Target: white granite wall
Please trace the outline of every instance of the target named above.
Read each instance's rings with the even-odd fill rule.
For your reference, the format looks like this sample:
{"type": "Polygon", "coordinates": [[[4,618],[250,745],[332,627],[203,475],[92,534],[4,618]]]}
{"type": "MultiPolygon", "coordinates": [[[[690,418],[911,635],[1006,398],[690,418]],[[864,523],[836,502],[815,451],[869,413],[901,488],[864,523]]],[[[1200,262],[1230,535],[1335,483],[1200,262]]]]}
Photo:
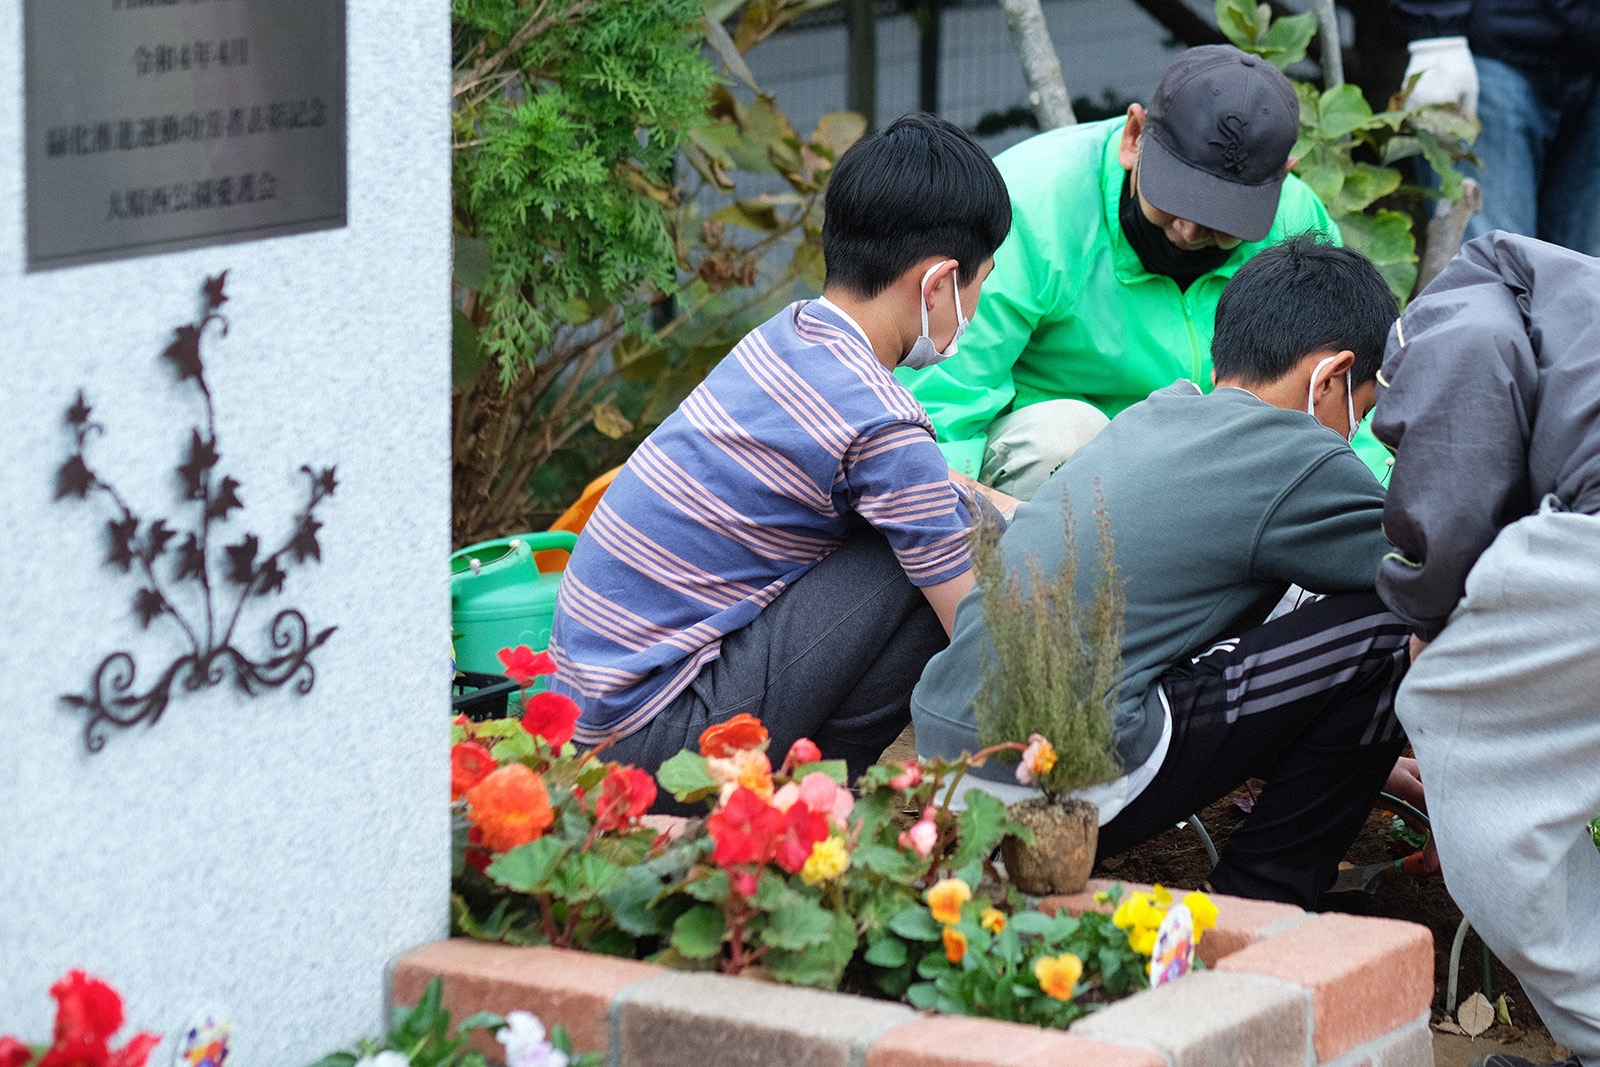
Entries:
{"type": "Polygon", "coordinates": [[[22,0],[0,0],[0,1031],[46,1041],[54,1012],[46,987],[71,967],[108,979],[125,994],[129,1026],[166,1034],[150,1063],[171,1064],[178,1032],[207,1011],[234,1024],[233,1064],[297,1067],[382,1027],[386,966],[395,956],[447,932],[447,636],[449,312],[448,4],[348,0],[349,224],[343,229],[35,274],[24,273],[22,0]],[[286,688],[248,699],[229,685],[177,696],[155,726],[110,731],[103,752],[85,752],[82,714],[60,703],[61,694],[85,690],[94,665],[115,649],[139,649],[141,684],[182,649],[178,633],[164,617],[142,632],[132,609],[136,580],[104,565],[110,511],[103,500],[52,502],[57,468],[72,450],[62,413],[82,386],[105,433],[91,442],[91,460],[141,512],[179,517],[173,469],[201,405],[160,356],[177,325],[193,319],[202,280],[227,268],[229,336],[208,333],[204,351],[224,471],[240,480],[244,504],[221,532],[231,542],[250,529],[272,544],[288,535],[307,488],[299,464],[338,465],[338,493],[318,509],[322,562],[290,568],[284,593],[257,599],[240,622],[240,644],[263,650],[272,611],[288,606],[337,631],[314,656],[316,687],[304,697],[286,688]]]}

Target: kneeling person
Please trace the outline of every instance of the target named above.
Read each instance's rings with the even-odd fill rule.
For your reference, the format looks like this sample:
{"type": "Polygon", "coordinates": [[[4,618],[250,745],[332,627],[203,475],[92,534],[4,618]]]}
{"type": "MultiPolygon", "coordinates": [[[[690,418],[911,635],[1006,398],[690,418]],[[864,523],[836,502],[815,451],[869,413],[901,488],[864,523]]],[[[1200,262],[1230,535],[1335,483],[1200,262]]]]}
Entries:
{"type": "Polygon", "coordinates": [[[924,366],[953,351],[1012,217],[1004,182],[986,154],[958,127],[930,116],[909,116],[846,151],[828,185],[823,236],[827,278],[823,299],[793,304],[750,333],[642,444],[609,488],[580,538],[561,585],[550,647],[560,670],[553,684],[583,708],[575,739],[591,745],[610,740],[609,756],[653,770],[711,726],[744,711],[763,720],[778,754],[803,735],[859,775],[907,725],[909,694],[928,659],[946,643],[957,603],[972,585],[966,532],[977,505],[951,481],[925,412],[890,372],[899,364],[924,366]]]}
{"type": "MultiPolygon", "coordinates": [[[[1051,574],[1063,557],[1062,509],[1069,500],[1081,525],[1102,493],[1125,597],[1123,672],[1113,722],[1123,777],[1086,795],[1101,806],[1100,856],[1113,856],[1173,826],[1253,776],[1268,782],[1252,813],[1230,838],[1210,882],[1220,892],[1313,907],[1335,879],[1338,861],[1358,832],[1405,742],[1391,703],[1407,662],[1408,627],[1385,609],[1372,590],[1380,561],[1390,548],[1381,527],[1384,492],[1346,442],[1374,401],[1376,374],[1397,306],[1373,264],[1355,252],[1301,236],[1256,254],[1230,281],[1218,305],[1213,341],[1214,393],[1183,380],[1124,410],[1022,506],[1000,542],[1006,568],[1024,574],[1030,556],[1051,574]],[[1292,583],[1324,597],[1265,622],[1292,583]]],[[[989,644],[978,596],[960,605],[951,646],[933,659],[912,697],[919,750],[951,756],[978,748],[973,708],[989,644]]],[[[1092,603],[1098,545],[1079,536],[1078,601],[1092,603]]],[[[1008,768],[990,766],[980,772],[1003,777],[1008,768]]]]}

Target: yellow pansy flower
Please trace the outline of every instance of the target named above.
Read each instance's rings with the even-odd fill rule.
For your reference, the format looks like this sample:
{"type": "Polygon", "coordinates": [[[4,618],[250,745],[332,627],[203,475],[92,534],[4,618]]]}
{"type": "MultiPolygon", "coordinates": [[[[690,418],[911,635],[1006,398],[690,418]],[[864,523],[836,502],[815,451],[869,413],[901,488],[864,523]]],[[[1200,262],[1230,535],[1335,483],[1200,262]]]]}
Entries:
{"type": "Polygon", "coordinates": [[[937,883],[927,891],[927,899],[930,912],[935,920],[947,926],[960,921],[962,905],[972,898],[971,888],[962,879],[948,878],[937,883]]]}
{"type": "Polygon", "coordinates": [[[967,949],[967,938],[962,932],[953,926],[946,926],[942,931],[941,935],[947,959],[952,963],[958,963],[962,961],[967,949]]]}
{"type": "Polygon", "coordinates": [[[989,933],[997,935],[1005,929],[1007,922],[1005,914],[996,908],[989,907],[984,909],[981,915],[980,924],[989,933]]]}
{"type": "Polygon", "coordinates": [[[1066,1001],[1072,999],[1076,985],[1083,972],[1082,960],[1074,953],[1066,953],[1055,957],[1045,956],[1036,960],[1033,966],[1033,972],[1044,992],[1055,1000],[1066,1001]]]}
{"type": "Polygon", "coordinates": [[[1200,941],[1203,931],[1213,929],[1216,925],[1218,910],[1215,904],[1203,893],[1196,891],[1186,895],[1183,900],[1193,916],[1196,943],[1200,941]]]}

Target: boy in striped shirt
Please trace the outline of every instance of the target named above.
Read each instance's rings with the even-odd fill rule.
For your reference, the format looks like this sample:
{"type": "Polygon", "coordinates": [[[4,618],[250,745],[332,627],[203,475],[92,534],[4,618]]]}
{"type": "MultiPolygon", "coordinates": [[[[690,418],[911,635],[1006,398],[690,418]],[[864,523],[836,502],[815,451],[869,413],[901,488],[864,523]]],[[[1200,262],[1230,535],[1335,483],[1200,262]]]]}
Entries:
{"type": "MultiPolygon", "coordinates": [[[[750,333],[643,443],[607,491],[574,551],[561,586],[550,649],[560,668],[552,687],[575,698],[583,710],[575,739],[590,746],[611,738],[610,757],[653,770],[712,725],[745,711],[763,720],[777,754],[801,736],[815,740],[825,757],[847,760],[852,778],[870,765],[909,722],[909,695],[928,659],[946,644],[956,605],[973,584],[966,536],[978,499],[952,481],[923,408],[891,373],[898,365],[921,369],[953,353],[1012,218],[1006,186],[987,155],[957,126],[927,115],[910,115],[851,147],[837,163],[826,194],[823,242],[828,277],[822,299],[794,303],[750,333]]],[[[993,493],[1002,511],[1015,504],[993,493]]]]}

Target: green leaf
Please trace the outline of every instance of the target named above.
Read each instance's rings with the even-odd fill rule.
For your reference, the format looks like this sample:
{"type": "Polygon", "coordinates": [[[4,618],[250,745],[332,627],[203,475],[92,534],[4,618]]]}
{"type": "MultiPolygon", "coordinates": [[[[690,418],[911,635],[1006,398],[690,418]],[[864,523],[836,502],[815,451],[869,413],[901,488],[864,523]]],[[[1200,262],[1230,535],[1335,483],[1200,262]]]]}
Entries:
{"type": "Polygon", "coordinates": [[[913,1007],[923,1011],[930,1011],[934,1009],[938,1000],[938,994],[933,982],[919,982],[908,987],[905,994],[907,1000],[913,1007]]]}
{"type": "Polygon", "coordinates": [[[497,857],[487,868],[487,875],[500,885],[517,892],[532,893],[546,890],[548,880],[570,847],[558,838],[547,836],[538,840],[515,848],[497,857]]]}
{"type": "Polygon", "coordinates": [[[753,230],[770,232],[778,230],[783,226],[774,206],[757,199],[742,199],[715,212],[710,216],[711,220],[734,224],[753,230]]]}
{"type": "Polygon", "coordinates": [[[661,786],[683,803],[701,798],[717,789],[717,783],[711,778],[704,756],[687,750],[682,750],[663,763],[656,775],[661,786]]]}
{"type": "Polygon", "coordinates": [[[464,1033],[470,1030],[479,1029],[492,1029],[507,1025],[504,1016],[494,1013],[480,1010],[461,1022],[457,1027],[458,1031],[464,1033]]]}
{"type": "Polygon", "coordinates": [[[727,899],[730,887],[728,872],[717,868],[703,876],[684,883],[683,890],[691,896],[701,901],[721,903],[727,899]]]}
{"type": "Polygon", "coordinates": [[[1462,176],[1455,166],[1453,157],[1437,135],[1428,130],[1418,130],[1417,135],[1424,157],[1440,178],[1440,193],[1445,199],[1455,201],[1461,194],[1462,176]]]}
{"type": "Polygon", "coordinates": [[[927,908],[917,905],[903,910],[890,919],[889,928],[901,937],[917,941],[940,941],[942,934],[941,925],[935,921],[927,908]]]}
{"type": "Polygon", "coordinates": [[[348,1052],[336,1052],[325,1056],[309,1066],[312,1067],[353,1067],[358,1061],[358,1057],[348,1052]]]}
{"type": "Polygon", "coordinates": [[[884,937],[869,947],[864,957],[866,962],[875,966],[887,968],[898,968],[907,962],[907,950],[904,942],[894,937],[884,937]]]}
{"type": "Polygon", "coordinates": [[[456,234],[454,238],[453,269],[453,280],[462,288],[473,291],[483,290],[489,282],[493,264],[489,244],[482,238],[456,234]]]}
{"type": "Polygon", "coordinates": [[[1302,162],[1296,169],[1295,173],[1308,184],[1322,202],[1329,205],[1336,203],[1341,188],[1345,179],[1344,169],[1335,163],[1312,163],[1302,162]]]}
{"type": "Polygon", "coordinates": [[[813,148],[830,160],[836,160],[866,132],[866,122],[863,116],[854,112],[838,111],[824,115],[819,121],[810,139],[813,148]]]}
{"type": "Polygon", "coordinates": [[[1372,112],[1359,87],[1347,82],[1323,92],[1318,103],[1319,131],[1322,137],[1333,140],[1365,126],[1372,118],[1372,112]]]}
{"type": "Polygon", "coordinates": [[[1275,19],[1259,43],[1259,53],[1270,62],[1281,70],[1305,58],[1307,48],[1316,31],[1315,14],[1307,13],[1275,19]]]}
{"type": "Polygon", "coordinates": [[[1007,925],[1007,931],[1014,930],[1019,934],[1042,936],[1050,934],[1054,931],[1055,922],[1054,918],[1037,911],[1030,910],[1019,912],[1011,916],[1007,925]]]}
{"type": "Polygon", "coordinates": [[[838,785],[848,786],[848,766],[845,760],[823,760],[813,763],[804,765],[798,772],[797,781],[801,781],[812,773],[821,772],[825,774],[838,785]]]}
{"type": "Polygon", "coordinates": [[[851,856],[852,866],[899,881],[906,881],[921,871],[926,866],[910,852],[884,844],[865,844],[858,846],[851,856]]]}
{"type": "Polygon", "coordinates": [[[964,795],[966,807],[957,817],[958,847],[950,862],[951,867],[961,868],[975,861],[981,861],[991,854],[1011,827],[1004,803],[994,796],[977,789],[971,789],[964,795]]]}
{"type": "Polygon", "coordinates": [[[697,905],[679,917],[674,923],[671,944],[676,950],[689,959],[707,959],[718,953],[727,931],[726,921],[722,909],[708,905],[697,905]]]}
{"type": "Polygon", "coordinates": [[[457,309],[452,309],[452,382],[454,388],[459,389],[471,384],[478,376],[486,361],[481,345],[478,331],[469,318],[457,309]]]}
{"type": "Polygon", "coordinates": [[[815,901],[802,898],[793,905],[774,912],[764,932],[764,940],[778,948],[798,950],[827,941],[833,932],[833,914],[815,901]]]}

